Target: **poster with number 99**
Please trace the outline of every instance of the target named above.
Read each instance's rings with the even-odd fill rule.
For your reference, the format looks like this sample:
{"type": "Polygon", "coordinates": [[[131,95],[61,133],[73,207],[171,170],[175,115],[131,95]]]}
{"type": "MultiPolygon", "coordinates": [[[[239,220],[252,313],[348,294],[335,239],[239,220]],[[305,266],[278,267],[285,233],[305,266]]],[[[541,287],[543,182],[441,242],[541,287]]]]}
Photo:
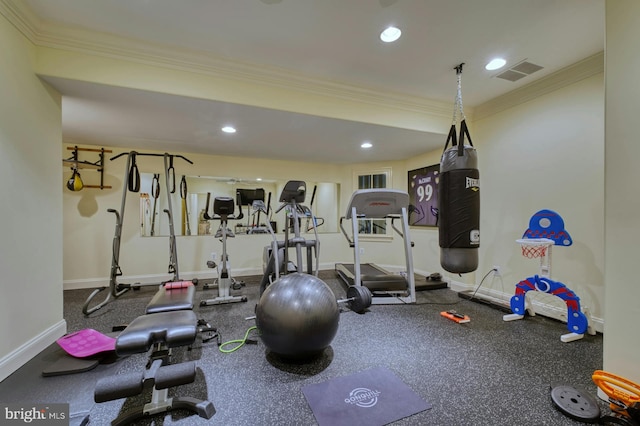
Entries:
{"type": "Polygon", "coordinates": [[[408,174],[408,192],[410,196],[409,217],[409,224],[412,226],[424,226],[437,227],[438,211],[437,188],[439,177],[439,164],[426,167],[409,171],[408,174]]]}

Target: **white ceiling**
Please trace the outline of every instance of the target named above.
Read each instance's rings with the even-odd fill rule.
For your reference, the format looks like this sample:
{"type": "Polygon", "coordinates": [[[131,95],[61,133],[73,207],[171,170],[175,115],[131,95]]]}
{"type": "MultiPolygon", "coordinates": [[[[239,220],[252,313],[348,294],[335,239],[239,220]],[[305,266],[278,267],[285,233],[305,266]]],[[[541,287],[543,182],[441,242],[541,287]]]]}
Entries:
{"type": "MultiPolygon", "coordinates": [[[[417,96],[426,100],[452,103],[456,92],[454,66],[464,61],[463,96],[465,107],[477,106],[604,50],[604,0],[593,0],[150,0],[23,0],[37,17],[41,30],[67,28],[105,33],[176,50],[198,51],[210,58],[281,72],[397,95],[417,96]],[[524,60],[543,66],[542,70],[514,83],[494,77],[500,72],[484,70],[485,63],[496,55],[506,58],[510,67],[524,60]],[[404,31],[398,43],[386,44],[377,39],[380,31],[391,23],[404,31]]],[[[63,95],[63,134],[66,142],[119,145],[164,150],[341,163],[401,159],[442,146],[442,135],[182,97],[57,79],[50,81],[63,95]],[[232,121],[239,129],[232,142],[218,131],[220,121],[232,121]],[[364,154],[356,148],[364,140],[372,140],[375,148],[364,154]]]]}

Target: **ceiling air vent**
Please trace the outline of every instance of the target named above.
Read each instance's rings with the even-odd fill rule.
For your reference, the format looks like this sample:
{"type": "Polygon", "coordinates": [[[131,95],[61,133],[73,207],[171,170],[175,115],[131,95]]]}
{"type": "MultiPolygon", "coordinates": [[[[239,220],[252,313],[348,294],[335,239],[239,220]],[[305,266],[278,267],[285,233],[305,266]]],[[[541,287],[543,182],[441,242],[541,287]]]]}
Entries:
{"type": "Polygon", "coordinates": [[[511,68],[511,70],[526,74],[528,75],[533,73],[542,69],[544,67],[525,61],[511,68]]]}
{"type": "Polygon", "coordinates": [[[528,75],[521,73],[509,70],[502,72],[495,77],[499,78],[514,82],[528,75]]]}
{"type": "Polygon", "coordinates": [[[531,74],[544,68],[543,67],[526,61],[524,61],[511,68],[495,76],[499,78],[514,82],[531,74]]]}

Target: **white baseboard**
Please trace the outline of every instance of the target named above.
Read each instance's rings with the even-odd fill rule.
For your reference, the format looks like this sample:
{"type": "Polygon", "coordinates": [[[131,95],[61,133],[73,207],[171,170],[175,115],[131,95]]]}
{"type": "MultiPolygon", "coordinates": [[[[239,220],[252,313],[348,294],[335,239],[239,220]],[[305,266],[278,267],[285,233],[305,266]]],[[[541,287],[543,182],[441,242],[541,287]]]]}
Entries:
{"type": "Polygon", "coordinates": [[[53,343],[67,332],[67,325],[64,319],[45,330],[22,345],[1,359],[0,360],[0,382],[17,370],[53,343]]]}
{"type": "MultiPolygon", "coordinates": [[[[536,315],[539,315],[554,319],[562,322],[567,323],[567,310],[563,308],[536,300],[532,300],[531,304],[536,315]]],[[[510,306],[510,300],[513,295],[512,293],[506,293],[495,290],[480,289],[473,298],[486,301],[509,308],[510,306]]],[[[450,285],[451,289],[458,292],[464,292],[475,291],[476,286],[451,280],[450,285]]],[[[589,325],[595,332],[603,333],[604,325],[604,319],[591,316],[589,325]]]]}
{"type": "MultiPolygon", "coordinates": [[[[63,281],[63,290],[89,289],[109,286],[109,278],[89,278],[91,279],[69,280],[63,281]]],[[[118,282],[123,283],[131,283],[150,284],[159,283],[171,279],[171,275],[165,274],[151,274],[149,275],[125,276],[118,277],[118,282]]],[[[191,280],[195,278],[202,279],[212,279],[218,276],[215,269],[205,269],[207,270],[180,272],[181,279],[187,280],[191,280]]],[[[235,268],[231,271],[234,277],[257,275],[262,275],[264,271],[260,268],[235,268]]],[[[335,263],[329,264],[320,264],[319,270],[331,270],[335,269],[335,263]]]]}
{"type": "Polygon", "coordinates": [[[72,290],[93,288],[97,288],[101,287],[108,286],[108,279],[81,279],[77,280],[67,280],[63,281],[63,290],[72,290]]]}

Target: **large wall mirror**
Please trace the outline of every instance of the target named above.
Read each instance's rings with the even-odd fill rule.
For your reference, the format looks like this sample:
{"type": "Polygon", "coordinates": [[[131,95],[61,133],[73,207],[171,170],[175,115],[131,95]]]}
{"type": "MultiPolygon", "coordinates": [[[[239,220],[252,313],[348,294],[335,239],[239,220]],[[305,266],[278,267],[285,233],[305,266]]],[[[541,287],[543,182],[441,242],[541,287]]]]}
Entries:
{"type": "MultiPolygon", "coordinates": [[[[259,181],[225,177],[193,176],[175,176],[175,186],[171,180],[170,185],[175,192],[167,194],[165,176],[146,173],[140,173],[140,223],[142,236],[168,236],[170,232],[169,216],[164,212],[168,209],[168,195],[170,196],[175,234],[184,236],[215,235],[220,223],[215,220],[206,220],[204,214],[207,208],[207,194],[210,194],[209,215],[213,213],[212,204],[215,197],[225,196],[240,200],[243,215],[243,219],[230,221],[228,226],[237,235],[249,235],[264,231],[268,220],[275,232],[284,232],[285,212],[274,213],[280,205],[279,195],[287,181],[266,179],[259,181]],[[265,205],[270,205],[269,214],[265,214],[252,208],[251,200],[263,197],[265,205]]],[[[300,225],[303,232],[313,232],[314,225],[318,233],[338,233],[340,188],[338,183],[316,182],[306,181],[307,191],[304,205],[311,208],[316,218],[315,223],[310,219],[300,225]]]]}

